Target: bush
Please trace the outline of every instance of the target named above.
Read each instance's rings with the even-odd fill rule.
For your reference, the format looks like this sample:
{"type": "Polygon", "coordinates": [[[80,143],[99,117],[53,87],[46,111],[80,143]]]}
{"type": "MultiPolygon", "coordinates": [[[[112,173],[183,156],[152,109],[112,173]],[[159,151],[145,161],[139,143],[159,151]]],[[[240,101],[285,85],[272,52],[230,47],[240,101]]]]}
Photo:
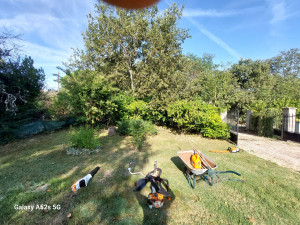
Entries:
{"type": "Polygon", "coordinates": [[[132,103],[126,106],[127,113],[126,117],[128,118],[126,119],[133,118],[137,118],[148,119],[149,117],[150,111],[148,107],[147,103],[142,100],[137,100],[132,102],[130,102],[132,103]]]}
{"type": "Polygon", "coordinates": [[[154,123],[164,125],[168,122],[167,117],[166,105],[164,105],[160,102],[154,100],[149,102],[142,100],[135,100],[126,106],[126,112],[125,119],[134,118],[139,118],[145,120],[151,121],[154,123]]]}
{"type": "Polygon", "coordinates": [[[281,110],[273,108],[268,108],[266,109],[265,109],[260,112],[255,112],[252,114],[251,121],[251,126],[258,135],[268,137],[273,137],[274,133],[273,128],[274,130],[274,126],[278,125],[280,123],[281,119],[281,110]]]}
{"type": "Polygon", "coordinates": [[[70,139],[71,141],[72,147],[83,149],[94,149],[99,145],[99,141],[94,137],[94,133],[95,133],[94,129],[90,128],[87,126],[83,127],[83,126],[76,130],[72,128],[71,129],[71,135],[70,139]]]}
{"type": "Polygon", "coordinates": [[[132,136],[132,141],[135,147],[139,149],[141,149],[147,135],[152,135],[157,133],[157,132],[154,126],[151,122],[142,120],[143,119],[136,119],[132,118],[134,119],[127,119],[120,122],[119,121],[117,132],[121,135],[127,135],[132,136]]]}
{"type": "Polygon", "coordinates": [[[130,104],[134,99],[132,96],[124,94],[117,88],[115,84],[108,79],[106,75],[101,72],[99,72],[88,70],[79,70],[65,76],[61,80],[62,84],[62,88],[55,98],[52,105],[51,110],[52,115],[56,117],[76,117],[77,120],[95,126],[99,124],[104,124],[108,125],[115,124],[126,116],[126,106],[130,104]]]}
{"type": "Polygon", "coordinates": [[[167,110],[169,119],[171,120],[174,126],[180,129],[188,131],[192,131],[202,133],[203,136],[211,138],[219,138],[224,139],[229,138],[230,135],[228,126],[220,120],[221,118],[217,107],[207,104],[200,100],[186,101],[188,100],[181,100],[169,105],[167,110]]]}

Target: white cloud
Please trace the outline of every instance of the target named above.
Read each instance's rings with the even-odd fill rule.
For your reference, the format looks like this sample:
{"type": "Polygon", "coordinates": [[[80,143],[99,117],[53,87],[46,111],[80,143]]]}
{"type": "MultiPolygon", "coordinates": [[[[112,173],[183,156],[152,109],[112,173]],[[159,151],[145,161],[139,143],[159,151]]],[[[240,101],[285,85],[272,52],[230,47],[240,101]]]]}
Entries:
{"type": "Polygon", "coordinates": [[[183,14],[183,16],[188,17],[220,17],[231,16],[237,13],[230,11],[222,11],[212,10],[194,9],[190,9],[186,8],[188,9],[184,9],[183,14]]]}
{"type": "Polygon", "coordinates": [[[262,11],[263,7],[261,6],[257,6],[259,7],[255,7],[240,9],[236,9],[220,11],[213,9],[206,10],[202,9],[192,9],[188,8],[184,9],[183,14],[184,17],[227,17],[239,15],[244,14],[249,14],[256,13],[262,11]]]}
{"type": "Polygon", "coordinates": [[[292,17],[299,16],[299,11],[300,13],[299,6],[300,6],[299,1],[287,0],[266,0],[268,6],[268,10],[269,14],[271,14],[270,24],[272,25],[276,25],[292,17]]]}
{"type": "MultiPolygon", "coordinates": [[[[188,16],[184,16],[184,18],[185,18],[192,24],[203,34],[218,45],[226,51],[232,56],[238,60],[243,57],[240,54],[233,49],[231,47],[218,37],[216,36],[205,28],[204,26],[199,24],[194,20],[190,17],[188,16]]],[[[167,5],[171,5],[170,4],[169,0],[164,0],[164,1],[167,5]]]]}
{"type": "Polygon", "coordinates": [[[34,64],[35,68],[43,68],[45,72],[46,78],[45,82],[47,88],[57,88],[57,84],[53,81],[54,77],[52,75],[53,73],[57,73],[57,66],[62,66],[62,61],[67,61],[72,53],[72,49],[66,50],[57,50],[26,41],[20,41],[20,43],[19,43],[22,47],[22,55],[24,56],[26,55],[31,56],[34,61],[34,64]]]}
{"type": "Polygon", "coordinates": [[[47,14],[43,15],[30,13],[31,14],[24,14],[18,15],[12,18],[6,19],[0,19],[0,26],[8,27],[18,33],[24,34],[24,36],[29,37],[36,40],[38,39],[45,44],[52,47],[62,49],[66,48],[66,46],[70,47],[70,44],[79,44],[78,40],[82,40],[81,35],[81,31],[82,27],[77,23],[71,19],[67,18],[59,18],[52,15],[47,14]]]}
{"type": "Polygon", "coordinates": [[[60,66],[62,61],[66,61],[72,53],[71,47],[76,48],[76,47],[83,48],[83,40],[81,33],[87,26],[87,20],[86,16],[88,12],[93,11],[93,6],[96,0],[89,0],[85,1],[79,0],[28,0],[24,1],[18,0],[9,0],[9,1],[1,3],[0,12],[0,29],[5,26],[16,33],[21,33],[22,44],[22,54],[30,56],[35,60],[35,67],[41,67],[45,70],[46,76],[46,81],[51,83],[52,77],[52,73],[57,72],[56,66],[60,66]]]}
{"type": "Polygon", "coordinates": [[[271,8],[272,14],[272,18],[270,22],[271,24],[275,24],[286,19],[288,16],[286,10],[286,6],[284,1],[283,1],[275,3],[273,2],[272,1],[271,8]]]}
{"type": "Polygon", "coordinates": [[[19,43],[22,47],[22,55],[28,55],[32,57],[36,62],[36,63],[41,64],[48,66],[56,66],[60,65],[62,61],[66,61],[72,53],[72,49],[64,50],[58,50],[40,45],[26,41],[20,41],[19,43]]]}
{"type": "Polygon", "coordinates": [[[228,53],[236,59],[239,60],[240,58],[244,58],[238,52],[233,49],[226,43],[218,37],[216,36],[205,28],[204,26],[199,24],[194,20],[188,17],[185,17],[188,21],[192,23],[200,32],[206,36],[211,40],[228,52],[228,53]]]}

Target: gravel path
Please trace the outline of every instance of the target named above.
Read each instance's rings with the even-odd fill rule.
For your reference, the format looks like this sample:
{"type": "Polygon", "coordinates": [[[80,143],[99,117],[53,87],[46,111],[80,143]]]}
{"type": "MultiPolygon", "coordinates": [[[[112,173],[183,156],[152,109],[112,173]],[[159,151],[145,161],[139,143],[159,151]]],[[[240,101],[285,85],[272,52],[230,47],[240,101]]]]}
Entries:
{"type": "Polygon", "coordinates": [[[300,172],[300,143],[288,142],[278,140],[274,140],[269,138],[261,137],[255,135],[244,133],[239,133],[239,142],[238,144],[240,148],[263,159],[269,160],[276,163],[281,166],[285,167],[290,168],[299,172],[300,172]]]}

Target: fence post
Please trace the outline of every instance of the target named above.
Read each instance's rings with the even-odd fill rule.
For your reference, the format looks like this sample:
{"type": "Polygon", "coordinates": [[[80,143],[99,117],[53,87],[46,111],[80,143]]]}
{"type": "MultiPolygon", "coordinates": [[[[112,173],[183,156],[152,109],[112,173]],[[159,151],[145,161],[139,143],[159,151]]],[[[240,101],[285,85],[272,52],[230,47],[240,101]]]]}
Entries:
{"type": "Polygon", "coordinates": [[[296,119],[293,117],[296,117],[296,109],[298,108],[290,107],[285,107],[287,108],[282,108],[283,119],[282,122],[282,136],[283,138],[283,133],[286,132],[294,133],[295,131],[296,119]]]}
{"type": "Polygon", "coordinates": [[[246,129],[248,132],[251,128],[251,118],[253,111],[249,110],[247,110],[246,125],[246,129]]]}

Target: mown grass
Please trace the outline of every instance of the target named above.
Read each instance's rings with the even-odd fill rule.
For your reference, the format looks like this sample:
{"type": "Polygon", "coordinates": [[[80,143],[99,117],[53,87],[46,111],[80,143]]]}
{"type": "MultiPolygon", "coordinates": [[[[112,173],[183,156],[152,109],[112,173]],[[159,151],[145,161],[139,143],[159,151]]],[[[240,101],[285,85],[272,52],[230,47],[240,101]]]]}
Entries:
{"type": "Polygon", "coordinates": [[[211,187],[203,181],[198,181],[194,190],[189,186],[183,172],[183,164],[175,153],[181,149],[191,149],[189,142],[183,135],[173,133],[169,130],[162,128],[158,128],[158,135],[147,138],[147,142],[140,151],[135,150],[131,143],[130,137],[114,136],[107,136],[106,130],[98,133],[101,145],[101,152],[93,155],[70,156],[65,154],[64,146],[68,144],[67,130],[37,136],[0,147],[0,222],[8,224],[60,224],[64,223],[77,224],[297,224],[300,220],[299,212],[300,208],[300,174],[244,152],[235,154],[225,154],[209,153],[210,149],[226,150],[230,144],[225,141],[206,139],[196,135],[186,135],[192,144],[211,158],[217,163],[217,170],[234,170],[242,174],[242,178],[247,182],[222,182],[211,187]],[[127,170],[129,159],[135,163],[135,171],[141,170],[145,173],[153,169],[153,162],[157,159],[159,167],[163,170],[162,177],[169,180],[172,192],[172,200],[168,202],[160,209],[149,209],[147,205],[146,196],[150,192],[149,185],[140,193],[133,192],[133,184],[140,176],[129,176],[127,170]],[[92,170],[96,166],[101,166],[100,170],[86,188],[80,189],[76,195],[72,195],[71,186],[74,181],[82,177],[92,170]],[[20,211],[13,209],[16,204],[21,205],[52,204],[61,204],[61,210],[47,210],[20,211]],[[37,187],[47,183],[51,184],[47,191],[33,192],[37,187]],[[66,218],[69,213],[73,214],[71,218],[66,218]]]}

